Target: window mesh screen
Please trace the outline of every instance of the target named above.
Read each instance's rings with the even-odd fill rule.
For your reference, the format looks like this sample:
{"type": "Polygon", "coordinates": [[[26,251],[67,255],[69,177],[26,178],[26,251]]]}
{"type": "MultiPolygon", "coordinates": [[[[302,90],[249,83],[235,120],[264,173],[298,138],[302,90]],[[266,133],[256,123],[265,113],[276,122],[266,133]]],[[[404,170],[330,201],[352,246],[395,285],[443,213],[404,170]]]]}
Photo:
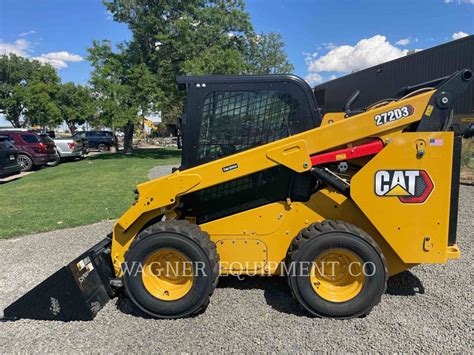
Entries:
{"type": "Polygon", "coordinates": [[[187,206],[192,208],[192,212],[188,211],[187,214],[191,214],[197,217],[198,224],[250,209],[273,202],[283,200],[287,197],[288,193],[291,171],[284,167],[279,166],[249,175],[211,187],[183,196],[182,200],[187,206]]]}
{"type": "Polygon", "coordinates": [[[287,94],[277,91],[216,91],[208,95],[204,101],[198,146],[198,161],[203,162],[217,159],[257,146],[277,140],[290,135],[290,128],[298,107],[298,102],[287,94]]]}

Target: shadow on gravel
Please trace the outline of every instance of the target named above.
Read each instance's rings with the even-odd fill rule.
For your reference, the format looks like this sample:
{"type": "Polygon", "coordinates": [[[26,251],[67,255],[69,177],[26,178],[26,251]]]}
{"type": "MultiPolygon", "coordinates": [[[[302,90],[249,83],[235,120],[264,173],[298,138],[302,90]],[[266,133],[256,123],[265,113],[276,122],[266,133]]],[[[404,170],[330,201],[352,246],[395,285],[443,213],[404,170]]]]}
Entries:
{"type": "Polygon", "coordinates": [[[123,292],[119,294],[116,304],[116,308],[121,312],[125,314],[147,319],[152,319],[152,317],[142,311],[133,304],[128,297],[127,298],[123,292]]]}
{"type": "Polygon", "coordinates": [[[390,295],[403,296],[413,296],[417,294],[424,294],[425,290],[419,278],[418,278],[408,270],[389,278],[386,293],[390,295]]]}
{"type": "MultiPolygon", "coordinates": [[[[253,277],[245,277],[241,279],[231,276],[219,277],[219,282],[217,288],[230,288],[238,290],[247,290],[258,289],[263,290],[265,299],[268,305],[279,312],[299,316],[310,317],[297,303],[293,298],[285,277],[261,277],[257,276],[253,277]]],[[[409,271],[405,271],[388,279],[386,294],[398,296],[413,296],[417,294],[424,294],[425,290],[420,280],[409,271]]],[[[150,319],[151,317],[139,309],[126,297],[121,293],[118,298],[116,305],[117,309],[125,314],[143,318],[150,319]]]]}
{"type": "Polygon", "coordinates": [[[218,288],[232,288],[240,290],[257,289],[264,290],[264,296],[268,305],[280,312],[300,316],[304,316],[308,317],[308,314],[302,310],[292,296],[285,277],[261,277],[257,276],[253,277],[246,277],[241,281],[237,277],[227,276],[219,278],[218,288]]]}

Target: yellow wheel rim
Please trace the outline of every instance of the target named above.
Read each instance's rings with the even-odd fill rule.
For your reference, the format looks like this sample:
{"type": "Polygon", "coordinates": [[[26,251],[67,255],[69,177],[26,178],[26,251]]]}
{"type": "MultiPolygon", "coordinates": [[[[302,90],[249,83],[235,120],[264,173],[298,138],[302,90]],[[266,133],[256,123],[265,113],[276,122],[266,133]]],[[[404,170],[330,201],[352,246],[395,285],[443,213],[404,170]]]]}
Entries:
{"type": "Polygon", "coordinates": [[[174,249],[160,249],[147,257],[142,267],[142,282],[149,293],[160,300],[171,301],[177,300],[185,296],[191,290],[193,283],[193,268],[190,260],[186,255],[179,251],[174,249]]]}
{"type": "Polygon", "coordinates": [[[319,255],[313,264],[310,274],[310,281],[314,291],[325,300],[333,302],[345,302],[351,300],[359,294],[365,282],[365,277],[363,271],[363,262],[357,255],[350,251],[345,249],[329,249],[319,255]]]}

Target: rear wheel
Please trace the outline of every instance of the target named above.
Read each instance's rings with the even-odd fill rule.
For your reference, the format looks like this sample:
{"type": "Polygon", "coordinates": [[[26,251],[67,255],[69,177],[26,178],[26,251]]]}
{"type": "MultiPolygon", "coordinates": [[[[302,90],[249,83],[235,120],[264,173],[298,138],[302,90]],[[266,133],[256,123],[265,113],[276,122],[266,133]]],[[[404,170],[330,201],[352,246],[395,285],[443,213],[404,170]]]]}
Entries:
{"type": "Polygon", "coordinates": [[[46,165],[50,167],[52,167],[56,166],[60,163],[61,159],[61,158],[58,151],[56,151],[56,156],[55,160],[47,163],[46,165]]]}
{"type": "Polygon", "coordinates": [[[124,286],[127,294],[136,306],[151,316],[158,318],[179,318],[197,314],[205,309],[217,284],[218,276],[218,257],[215,245],[209,238],[208,234],[204,232],[197,226],[185,221],[170,220],[160,222],[147,228],[138,235],[133,242],[125,257],[124,286]]]}
{"type": "Polygon", "coordinates": [[[98,146],[98,150],[101,152],[105,152],[109,150],[109,146],[107,144],[101,143],[98,146]]]}
{"type": "Polygon", "coordinates": [[[370,236],[355,226],[344,222],[327,220],[321,223],[316,223],[301,231],[293,241],[288,252],[287,261],[288,279],[293,295],[302,307],[313,315],[325,317],[340,318],[351,318],[366,315],[380,300],[382,295],[385,291],[388,273],[385,259],[381,251],[370,236]]]}
{"type": "Polygon", "coordinates": [[[24,154],[19,154],[17,159],[23,173],[24,172],[30,171],[33,169],[34,165],[34,164],[31,158],[28,156],[24,154]]]}

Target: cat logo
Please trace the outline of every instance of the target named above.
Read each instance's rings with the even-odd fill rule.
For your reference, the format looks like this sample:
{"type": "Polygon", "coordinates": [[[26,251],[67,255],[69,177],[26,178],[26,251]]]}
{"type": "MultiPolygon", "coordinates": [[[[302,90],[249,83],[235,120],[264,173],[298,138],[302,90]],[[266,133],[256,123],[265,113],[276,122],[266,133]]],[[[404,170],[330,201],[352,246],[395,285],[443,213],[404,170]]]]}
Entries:
{"type": "Polygon", "coordinates": [[[430,178],[427,172],[423,170],[380,170],[375,175],[375,195],[383,197],[398,197],[402,203],[422,203],[427,199],[434,187],[433,183],[430,178]]]}

